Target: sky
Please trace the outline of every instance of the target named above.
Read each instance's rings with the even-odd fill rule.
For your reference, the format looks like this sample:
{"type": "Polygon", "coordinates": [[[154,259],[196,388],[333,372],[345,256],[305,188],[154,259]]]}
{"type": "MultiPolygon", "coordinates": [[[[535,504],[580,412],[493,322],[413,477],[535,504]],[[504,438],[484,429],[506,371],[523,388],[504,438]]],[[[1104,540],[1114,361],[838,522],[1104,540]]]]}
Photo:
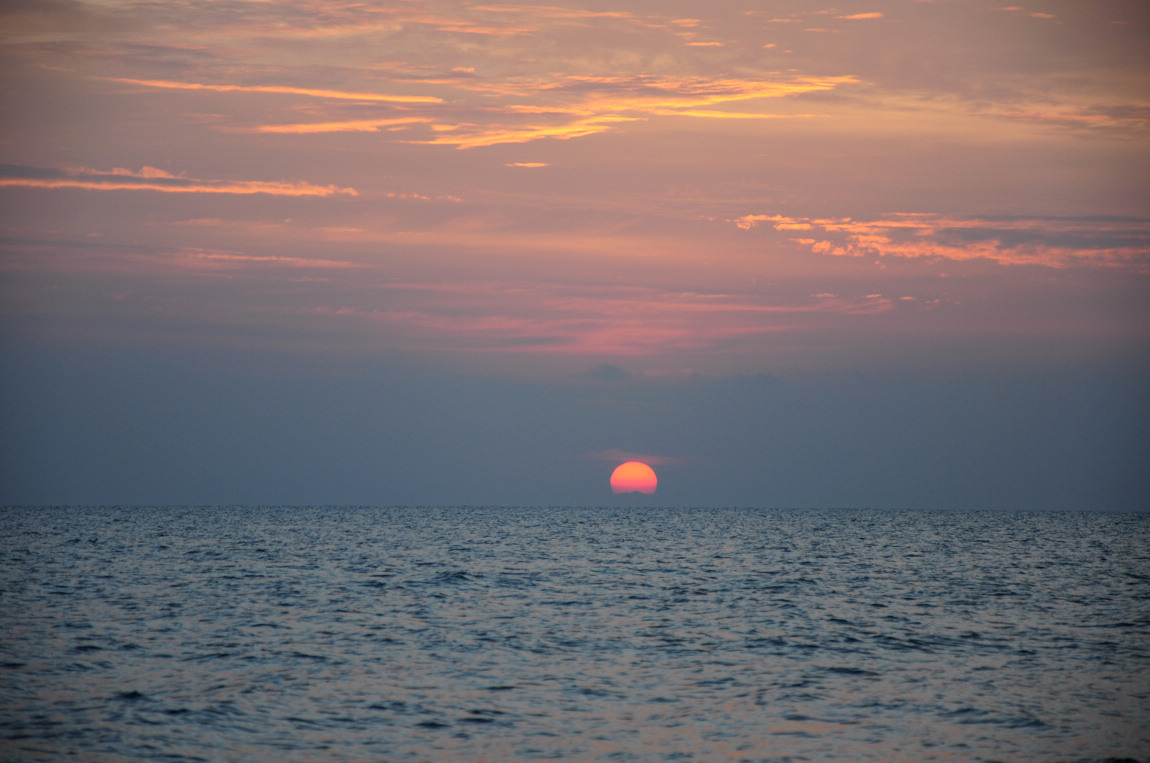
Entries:
{"type": "Polygon", "coordinates": [[[1029,0],[1023,5],[977,0],[745,0],[524,3],[401,0],[5,1],[0,16],[0,504],[230,504],[824,506],[960,509],[1150,509],[1150,46],[1150,6],[1140,0],[1029,0]],[[613,495],[608,477],[625,460],[644,460],[659,474],[655,496],[613,495]]]}

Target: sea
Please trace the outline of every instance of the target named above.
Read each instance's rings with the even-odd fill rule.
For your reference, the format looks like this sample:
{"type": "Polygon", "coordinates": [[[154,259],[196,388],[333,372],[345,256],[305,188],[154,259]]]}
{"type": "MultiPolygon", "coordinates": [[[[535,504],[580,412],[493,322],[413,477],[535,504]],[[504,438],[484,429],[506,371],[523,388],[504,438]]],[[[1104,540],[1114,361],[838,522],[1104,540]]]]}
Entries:
{"type": "Polygon", "coordinates": [[[1150,761],[1150,514],[617,507],[11,507],[0,509],[0,760],[7,761],[979,761],[1150,761]]]}

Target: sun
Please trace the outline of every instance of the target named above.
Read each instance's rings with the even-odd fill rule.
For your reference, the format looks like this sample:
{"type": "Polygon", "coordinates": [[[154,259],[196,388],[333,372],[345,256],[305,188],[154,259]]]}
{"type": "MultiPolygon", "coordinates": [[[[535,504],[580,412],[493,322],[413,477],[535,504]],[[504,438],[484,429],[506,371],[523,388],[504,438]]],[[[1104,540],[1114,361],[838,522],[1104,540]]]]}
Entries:
{"type": "Polygon", "coordinates": [[[618,466],[613,472],[610,479],[611,488],[615,494],[628,493],[654,494],[657,486],[657,477],[653,469],[647,464],[636,461],[629,461],[618,466]]]}

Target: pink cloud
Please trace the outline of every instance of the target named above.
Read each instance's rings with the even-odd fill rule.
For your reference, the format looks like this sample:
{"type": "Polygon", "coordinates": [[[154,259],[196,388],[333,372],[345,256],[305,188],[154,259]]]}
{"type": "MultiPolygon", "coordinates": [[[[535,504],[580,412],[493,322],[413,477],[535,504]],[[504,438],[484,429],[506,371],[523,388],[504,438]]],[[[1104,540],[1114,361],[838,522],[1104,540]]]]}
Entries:
{"type": "Polygon", "coordinates": [[[892,301],[875,295],[853,299],[820,297],[787,304],[767,304],[734,295],[666,291],[652,288],[595,286],[577,288],[554,285],[517,288],[491,283],[410,283],[382,286],[383,291],[419,292],[419,298],[386,309],[363,307],[316,308],[317,314],[377,323],[408,337],[412,343],[461,351],[604,357],[646,357],[681,351],[705,351],[728,343],[796,330],[807,315],[872,315],[892,310],[892,301]]]}

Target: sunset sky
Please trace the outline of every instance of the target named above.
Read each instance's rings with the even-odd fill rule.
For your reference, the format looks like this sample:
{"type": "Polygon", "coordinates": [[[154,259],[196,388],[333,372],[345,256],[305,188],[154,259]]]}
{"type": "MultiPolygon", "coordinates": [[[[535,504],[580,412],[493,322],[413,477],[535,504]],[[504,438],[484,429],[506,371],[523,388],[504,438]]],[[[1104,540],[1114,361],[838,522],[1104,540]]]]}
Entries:
{"type": "Polygon", "coordinates": [[[1033,0],[1022,5],[976,0],[565,2],[561,4],[321,0],[186,2],[40,0],[0,5],[0,503],[616,504],[1150,509],[1150,6],[1140,0],[1033,0]],[[613,496],[608,480],[615,465],[635,458],[656,467],[656,496],[613,496]]]}

